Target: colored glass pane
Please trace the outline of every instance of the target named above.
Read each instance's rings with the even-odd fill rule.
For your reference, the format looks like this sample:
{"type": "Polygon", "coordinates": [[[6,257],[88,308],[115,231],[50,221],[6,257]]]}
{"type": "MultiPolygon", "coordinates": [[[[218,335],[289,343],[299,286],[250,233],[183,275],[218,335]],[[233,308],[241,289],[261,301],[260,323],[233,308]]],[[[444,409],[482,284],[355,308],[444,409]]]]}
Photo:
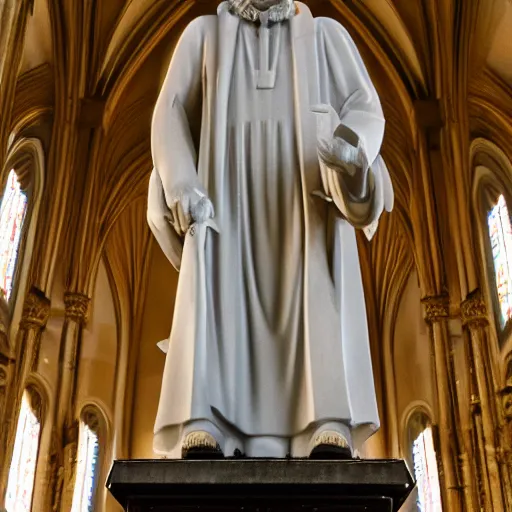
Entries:
{"type": "Polygon", "coordinates": [[[72,512],[94,512],[94,500],[98,468],[99,448],[99,443],[97,434],[90,429],[88,425],[82,424],[78,454],[77,473],[72,506],[72,512]]]}
{"type": "Polygon", "coordinates": [[[27,208],[27,197],[20,187],[15,170],[10,171],[0,206],[0,287],[3,291],[7,299],[11,296],[12,289],[23,224],[27,208]]]}
{"type": "Polygon", "coordinates": [[[38,420],[31,409],[26,396],[24,396],[22,403],[18,421],[14,449],[9,473],[5,504],[6,512],[30,512],[31,508],[38,450],[39,446],[40,424],[38,420]]]}
{"type": "Polygon", "coordinates": [[[488,215],[488,225],[493,257],[496,283],[500,313],[500,317],[502,328],[512,317],[512,227],[507,206],[502,194],[498,200],[497,204],[491,209],[488,215]]]}
{"type": "Polygon", "coordinates": [[[442,512],[440,489],[437,464],[431,428],[426,428],[417,438],[413,444],[413,458],[415,478],[417,482],[418,497],[417,504],[419,512],[442,512]]]}

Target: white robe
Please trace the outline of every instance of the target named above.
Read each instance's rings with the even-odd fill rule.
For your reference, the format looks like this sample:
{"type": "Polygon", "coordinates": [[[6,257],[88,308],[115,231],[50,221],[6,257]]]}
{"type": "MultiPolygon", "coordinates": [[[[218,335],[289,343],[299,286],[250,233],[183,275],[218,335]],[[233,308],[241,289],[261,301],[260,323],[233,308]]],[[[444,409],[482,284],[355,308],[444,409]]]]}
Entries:
{"type": "MultiPolygon", "coordinates": [[[[354,198],[342,187],[345,217],[360,227],[373,223],[393,199],[388,173],[378,157],[384,126],[380,102],[357,51],[346,31],[331,19],[313,19],[306,5],[299,4],[299,13],[287,22],[260,29],[228,12],[226,4],[220,4],[218,16],[199,17],[187,27],[177,47],[155,111],[152,132],[154,170],[150,181],[148,220],[159,243],[180,274],[173,325],[168,348],[155,431],[155,452],[176,457],[183,425],[193,420],[209,420],[216,424],[230,425],[239,437],[268,436],[287,440],[324,421],[339,421],[351,426],[357,445],[376,429],[379,423],[373,382],[364,299],[354,229],[332,206],[311,194],[322,189],[316,146],[315,119],[310,107],[319,103],[330,104],[341,115],[341,122],[358,134],[373,165],[370,172],[371,194],[366,198],[354,198]],[[215,206],[215,223],[193,226],[182,243],[165,219],[172,189],[182,184],[204,188],[215,206]],[[266,30],[269,43],[264,58],[257,30],[266,30]],[[262,79],[266,89],[256,87],[262,79]]],[[[252,456],[273,456],[262,447],[252,456]]]]}

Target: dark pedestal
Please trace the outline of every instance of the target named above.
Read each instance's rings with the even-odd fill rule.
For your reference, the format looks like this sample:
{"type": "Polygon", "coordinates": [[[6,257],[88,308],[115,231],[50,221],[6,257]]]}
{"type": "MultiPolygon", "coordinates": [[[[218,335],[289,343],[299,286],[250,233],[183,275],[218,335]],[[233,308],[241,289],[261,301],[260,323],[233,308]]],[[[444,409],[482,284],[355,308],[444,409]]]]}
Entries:
{"type": "Polygon", "coordinates": [[[329,461],[242,459],[238,460],[196,461],[169,460],[143,461],[115,461],[107,483],[108,489],[127,512],[227,512],[387,512],[398,511],[414,487],[414,483],[403,461],[329,461]]]}

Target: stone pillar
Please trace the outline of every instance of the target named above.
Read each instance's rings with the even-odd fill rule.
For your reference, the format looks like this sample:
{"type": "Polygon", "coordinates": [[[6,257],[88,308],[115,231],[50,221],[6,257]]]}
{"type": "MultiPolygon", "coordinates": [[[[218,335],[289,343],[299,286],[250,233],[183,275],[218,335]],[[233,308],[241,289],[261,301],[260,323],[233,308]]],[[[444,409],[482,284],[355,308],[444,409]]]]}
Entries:
{"type": "MultiPolygon", "coordinates": [[[[10,345],[9,338],[10,317],[8,305],[0,289],[0,440],[2,439],[3,433],[7,425],[9,407],[7,402],[10,383],[14,373],[15,367],[14,363],[15,361],[10,345]]],[[[0,459],[1,462],[1,454],[0,459]]]]}
{"type": "Polygon", "coordinates": [[[445,296],[435,296],[422,299],[424,307],[426,321],[429,326],[432,348],[437,395],[436,412],[436,420],[438,428],[438,465],[444,508],[451,512],[462,511],[461,487],[459,483],[457,468],[458,446],[458,433],[456,429],[454,410],[455,405],[454,390],[453,367],[450,354],[448,325],[449,315],[449,298],[445,296]]]}
{"type": "Polygon", "coordinates": [[[76,400],[79,370],[79,364],[83,330],[88,318],[90,298],[80,293],[66,293],[64,297],[65,309],[65,319],[63,328],[59,358],[58,394],[54,414],[54,427],[52,433],[52,444],[50,456],[51,475],[50,476],[53,510],[67,512],[71,510],[76,470],[76,466],[79,423],[76,417],[76,400]]]}
{"type": "Polygon", "coordinates": [[[500,392],[500,404],[502,408],[504,423],[501,429],[501,434],[502,446],[499,461],[502,466],[502,471],[505,481],[505,487],[507,503],[507,510],[512,510],[512,377],[508,377],[505,386],[500,392]]]}
{"type": "Polygon", "coordinates": [[[488,316],[486,304],[478,290],[469,295],[467,299],[461,304],[461,318],[469,338],[471,353],[471,361],[470,368],[474,381],[474,391],[471,402],[475,430],[474,434],[478,459],[472,462],[476,464],[479,473],[481,501],[480,505],[482,509],[496,512],[505,510],[500,468],[498,462],[496,444],[498,433],[495,410],[495,392],[492,388],[492,363],[489,359],[486,344],[490,342],[486,330],[488,326],[488,316]]]}
{"type": "Polygon", "coordinates": [[[33,287],[26,296],[19,328],[16,339],[14,370],[8,382],[5,400],[6,413],[4,419],[4,427],[1,432],[0,445],[0,496],[2,500],[5,493],[16,430],[16,426],[21,402],[26,386],[27,378],[36,367],[37,363],[42,332],[45,328],[50,315],[50,300],[39,290],[33,287]]]}

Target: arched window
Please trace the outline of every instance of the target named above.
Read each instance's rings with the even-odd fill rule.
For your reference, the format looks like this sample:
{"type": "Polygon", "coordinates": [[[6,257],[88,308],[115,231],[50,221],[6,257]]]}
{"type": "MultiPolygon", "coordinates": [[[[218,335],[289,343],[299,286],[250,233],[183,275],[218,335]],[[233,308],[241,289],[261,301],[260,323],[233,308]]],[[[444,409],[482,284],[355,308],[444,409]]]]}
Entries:
{"type": "Polygon", "coordinates": [[[15,275],[17,259],[20,246],[23,225],[27,210],[28,199],[26,194],[22,189],[15,170],[10,170],[0,204],[0,288],[7,299],[11,296],[15,275]]]}
{"type": "Polygon", "coordinates": [[[509,211],[504,196],[500,195],[496,203],[488,213],[488,227],[491,244],[494,267],[495,282],[500,315],[500,321],[502,329],[512,317],[512,226],[509,211]]]}
{"type": "Polygon", "coordinates": [[[472,195],[473,222],[476,236],[479,240],[480,258],[480,281],[485,284],[481,290],[486,303],[490,306],[490,310],[493,314],[489,319],[493,319],[491,331],[491,335],[502,349],[511,340],[512,328],[512,229],[509,209],[512,204],[512,163],[499,147],[487,140],[479,138],[472,142],[470,153],[473,176],[472,195]]]}
{"type": "Polygon", "coordinates": [[[100,470],[100,442],[99,438],[100,424],[98,416],[93,410],[87,409],[82,415],[82,419],[80,427],[78,453],[77,470],[72,507],[71,512],[94,512],[95,509],[96,493],[98,486],[98,478],[100,470]]]}
{"type": "Polygon", "coordinates": [[[5,504],[7,512],[31,512],[33,492],[39,446],[41,427],[41,400],[39,395],[34,389],[27,389],[23,396],[18,422],[14,447],[9,473],[5,504]]]}
{"type": "Polygon", "coordinates": [[[437,463],[432,426],[429,418],[424,412],[418,411],[411,416],[408,422],[407,435],[408,433],[408,444],[410,448],[409,459],[412,464],[415,479],[417,483],[417,508],[418,512],[442,512],[441,494],[437,463]]]}

